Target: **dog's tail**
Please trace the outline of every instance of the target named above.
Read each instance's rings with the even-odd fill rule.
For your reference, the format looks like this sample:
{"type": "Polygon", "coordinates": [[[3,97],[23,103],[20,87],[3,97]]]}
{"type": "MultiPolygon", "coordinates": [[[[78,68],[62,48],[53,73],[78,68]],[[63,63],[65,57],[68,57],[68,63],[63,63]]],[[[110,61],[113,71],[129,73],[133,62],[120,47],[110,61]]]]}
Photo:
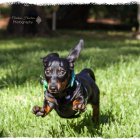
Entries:
{"type": "Polygon", "coordinates": [[[87,68],[86,68],[81,72],[85,72],[89,74],[94,81],[96,81],[94,73],[91,69],[87,68]]]}

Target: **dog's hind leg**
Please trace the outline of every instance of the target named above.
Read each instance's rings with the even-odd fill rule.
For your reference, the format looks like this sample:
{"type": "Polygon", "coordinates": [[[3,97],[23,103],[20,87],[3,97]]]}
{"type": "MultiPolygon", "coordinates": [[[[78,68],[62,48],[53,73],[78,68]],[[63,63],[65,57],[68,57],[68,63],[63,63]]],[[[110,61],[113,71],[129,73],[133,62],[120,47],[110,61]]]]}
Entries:
{"type": "Polygon", "coordinates": [[[95,83],[94,84],[93,89],[90,102],[92,106],[93,111],[93,115],[92,120],[97,124],[99,124],[100,108],[100,93],[99,89],[95,83]]]}
{"type": "Polygon", "coordinates": [[[93,122],[96,122],[94,123],[99,124],[99,120],[100,108],[99,104],[95,105],[92,105],[93,110],[93,114],[92,118],[93,122]]]}

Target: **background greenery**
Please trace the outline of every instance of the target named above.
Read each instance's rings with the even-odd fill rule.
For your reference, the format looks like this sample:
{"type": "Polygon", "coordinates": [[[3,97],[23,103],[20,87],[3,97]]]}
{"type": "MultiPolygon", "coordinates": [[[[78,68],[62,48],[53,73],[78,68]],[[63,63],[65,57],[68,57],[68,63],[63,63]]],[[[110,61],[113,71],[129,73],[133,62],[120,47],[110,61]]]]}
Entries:
{"type": "Polygon", "coordinates": [[[131,33],[127,32],[103,32],[81,31],[60,31],[61,35],[51,38],[27,37],[29,38],[8,38],[0,40],[0,98],[1,102],[0,109],[0,136],[3,137],[102,137],[106,138],[123,137],[140,137],[140,116],[139,118],[140,110],[140,68],[140,41],[133,39],[131,33]],[[42,87],[39,83],[39,77],[43,72],[43,68],[41,58],[51,52],[57,52],[64,57],[68,55],[68,51],[76,45],[81,37],[85,40],[85,47],[76,63],[75,68],[76,74],[85,67],[89,67],[94,70],[99,88],[101,92],[100,99],[100,127],[96,128],[91,119],[92,110],[90,105],[87,106],[87,111],[82,114],[80,118],[72,119],[63,119],[58,116],[54,110],[46,118],[41,118],[34,116],[31,112],[32,107],[35,105],[42,105],[43,97],[42,87]]]}

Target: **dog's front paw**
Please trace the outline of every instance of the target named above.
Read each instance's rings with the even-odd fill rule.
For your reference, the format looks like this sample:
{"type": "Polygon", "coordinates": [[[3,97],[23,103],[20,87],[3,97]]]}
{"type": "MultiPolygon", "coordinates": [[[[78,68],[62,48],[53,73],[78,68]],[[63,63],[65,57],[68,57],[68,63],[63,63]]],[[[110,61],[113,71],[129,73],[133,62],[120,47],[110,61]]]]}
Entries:
{"type": "Polygon", "coordinates": [[[40,116],[44,117],[45,116],[45,112],[43,108],[38,106],[34,106],[32,110],[32,113],[36,115],[36,116],[40,116]]]}
{"type": "Polygon", "coordinates": [[[34,106],[32,109],[32,113],[35,114],[41,110],[41,107],[37,106],[34,106]]]}
{"type": "Polygon", "coordinates": [[[76,111],[84,112],[86,108],[86,106],[83,102],[76,100],[74,100],[73,103],[73,108],[72,109],[76,111]]]}

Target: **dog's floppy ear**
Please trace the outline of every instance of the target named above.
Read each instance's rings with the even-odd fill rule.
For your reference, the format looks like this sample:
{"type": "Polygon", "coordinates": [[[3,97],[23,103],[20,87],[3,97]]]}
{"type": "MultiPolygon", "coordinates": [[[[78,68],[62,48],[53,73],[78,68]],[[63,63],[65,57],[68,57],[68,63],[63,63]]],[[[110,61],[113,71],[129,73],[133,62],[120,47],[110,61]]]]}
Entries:
{"type": "Polygon", "coordinates": [[[43,61],[44,66],[46,66],[47,62],[52,58],[55,57],[59,57],[59,54],[57,53],[51,53],[46,56],[40,59],[44,60],[43,61]]]}
{"type": "Polygon", "coordinates": [[[84,43],[83,39],[81,39],[78,44],[77,44],[75,48],[72,49],[67,58],[68,62],[69,60],[70,66],[72,69],[74,67],[74,63],[79,56],[80,53],[84,45],[84,43]]]}

